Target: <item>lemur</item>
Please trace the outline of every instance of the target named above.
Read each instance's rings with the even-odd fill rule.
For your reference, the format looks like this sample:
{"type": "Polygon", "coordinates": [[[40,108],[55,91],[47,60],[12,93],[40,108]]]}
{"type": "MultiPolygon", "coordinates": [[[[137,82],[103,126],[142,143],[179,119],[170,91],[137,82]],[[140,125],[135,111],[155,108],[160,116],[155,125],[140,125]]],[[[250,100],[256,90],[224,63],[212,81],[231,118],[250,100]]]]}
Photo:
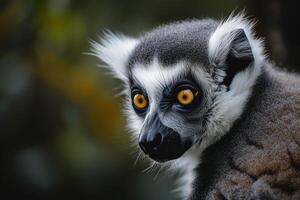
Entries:
{"type": "Polygon", "coordinates": [[[92,43],[92,54],[100,58],[116,78],[120,79],[124,86],[125,109],[130,130],[144,155],[156,163],[180,170],[183,174],[180,180],[181,186],[181,198],[190,200],[269,199],[300,199],[300,76],[280,70],[273,66],[265,54],[262,41],[253,34],[253,22],[243,14],[238,14],[221,21],[210,19],[182,21],[161,26],[137,38],[133,38],[118,34],[107,33],[101,41],[92,43]]]}

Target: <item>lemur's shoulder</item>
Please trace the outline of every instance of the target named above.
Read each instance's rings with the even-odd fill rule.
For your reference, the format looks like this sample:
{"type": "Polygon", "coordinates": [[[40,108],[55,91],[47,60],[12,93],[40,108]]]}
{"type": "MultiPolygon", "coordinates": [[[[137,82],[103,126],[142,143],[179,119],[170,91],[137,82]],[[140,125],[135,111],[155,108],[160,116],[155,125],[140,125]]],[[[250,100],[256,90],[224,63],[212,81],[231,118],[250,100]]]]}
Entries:
{"type": "Polygon", "coordinates": [[[256,85],[253,89],[253,94],[249,101],[245,113],[228,134],[218,142],[210,147],[203,153],[202,162],[197,171],[199,175],[194,184],[195,194],[191,199],[205,199],[209,200],[226,199],[300,199],[300,98],[299,77],[270,68],[265,71],[256,85]]]}

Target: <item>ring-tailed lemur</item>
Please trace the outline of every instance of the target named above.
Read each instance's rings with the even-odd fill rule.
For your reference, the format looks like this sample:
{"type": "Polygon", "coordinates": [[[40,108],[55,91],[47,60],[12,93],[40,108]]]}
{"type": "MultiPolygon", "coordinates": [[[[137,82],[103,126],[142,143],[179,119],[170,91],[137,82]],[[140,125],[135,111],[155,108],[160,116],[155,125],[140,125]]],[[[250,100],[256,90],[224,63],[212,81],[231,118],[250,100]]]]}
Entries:
{"type": "Polygon", "coordinates": [[[107,34],[100,43],[92,43],[93,53],[106,63],[109,70],[124,83],[125,105],[128,118],[128,124],[142,151],[153,160],[183,171],[182,182],[182,198],[191,200],[244,199],[300,199],[300,81],[299,76],[277,70],[266,60],[261,40],[255,38],[252,32],[252,23],[242,15],[230,16],[227,20],[219,21],[208,19],[178,22],[159,27],[138,38],[131,38],[121,35],[107,34]]]}

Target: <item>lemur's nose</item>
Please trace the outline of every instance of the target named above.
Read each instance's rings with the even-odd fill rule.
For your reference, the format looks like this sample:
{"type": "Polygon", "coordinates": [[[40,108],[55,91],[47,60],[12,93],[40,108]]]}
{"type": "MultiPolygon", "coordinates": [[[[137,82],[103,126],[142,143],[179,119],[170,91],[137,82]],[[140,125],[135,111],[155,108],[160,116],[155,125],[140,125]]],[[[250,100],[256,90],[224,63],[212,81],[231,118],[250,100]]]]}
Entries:
{"type": "Polygon", "coordinates": [[[171,128],[168,127],[163,124],[162,123],[157,115],[153,115],[145,124],[141,131],[139,138],[139,145],[142,151],[146,154],[152,159],[158,162],[162,162],[178,158],[188,149],[192,146],[192,142],[190,139],[185,138],[181,138],[180,134],[171,128]]]}
{"type": "Polygon", "coordinates": [[[139,145],[143,152],[146,154],[155,161],[162,162],[169,160],[175,159],[181,156],[191,145],[191,143],[188,143],[184,141],[182,141],[178,133],[174,132],[167,131],[165,132],[161,132],[150,130],[151,131],[141,134],[141,135],[139,139],[139,145]]]}
{"type": "Polygon", "coordinates": [[[145,154],[149,154],[154,153],[158,150],[160,149],[160,145],[162,144],[162,134],[160,133],[155,133],[153,134],[149,134],[148,137],[144,137],[140,138],[140,139],[139,143],[140,147],[145,154]]]}

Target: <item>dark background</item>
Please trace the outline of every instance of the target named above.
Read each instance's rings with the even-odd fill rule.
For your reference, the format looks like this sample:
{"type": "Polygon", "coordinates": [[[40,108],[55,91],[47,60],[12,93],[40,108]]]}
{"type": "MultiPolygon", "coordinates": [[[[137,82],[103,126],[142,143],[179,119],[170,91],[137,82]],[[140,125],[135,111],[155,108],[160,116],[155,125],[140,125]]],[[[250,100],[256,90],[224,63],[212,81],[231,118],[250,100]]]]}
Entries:
{"type": "Polygon", "coordinates": [[[140,160],[134,168],[133,164],[136,157],[135,148],[131,148],[130,140],[124,124],[124,119],[120,111],[121,107],[120,99],[114,96],[118,90],[111,89],[119,86],[119,82],[105,75],[104,69],[95,66],[100,63],[96,58],[82,54],[89,51],[89,40],[96,40],[105,28],[135,37],[140,32],[148,30],[163,23],[190,18],[214,17],[223,18],[229,15],[234,9],[238,11],[245,8],[247,13],[257,20],[256,33],[265,38],[267,53],[276,64],[291,71],[300,71],[299,51],[300,45],[300,22],[297,1],[263,0],[201,0],[92,0],[86,1],[72,0],[34,0],[6,1],[0,0],[0,176],[1,180],[0,191],[0,199],[71,199],[76,200],[111,199],[146,200],[159,199],[163,200],[174,199],[176,195],[170,191],[174,188],[174,176],[169,176],[162,172],[157,179],[153,178],[158,172],[156,168],[141,172],[150,164],[140,160]]]}

